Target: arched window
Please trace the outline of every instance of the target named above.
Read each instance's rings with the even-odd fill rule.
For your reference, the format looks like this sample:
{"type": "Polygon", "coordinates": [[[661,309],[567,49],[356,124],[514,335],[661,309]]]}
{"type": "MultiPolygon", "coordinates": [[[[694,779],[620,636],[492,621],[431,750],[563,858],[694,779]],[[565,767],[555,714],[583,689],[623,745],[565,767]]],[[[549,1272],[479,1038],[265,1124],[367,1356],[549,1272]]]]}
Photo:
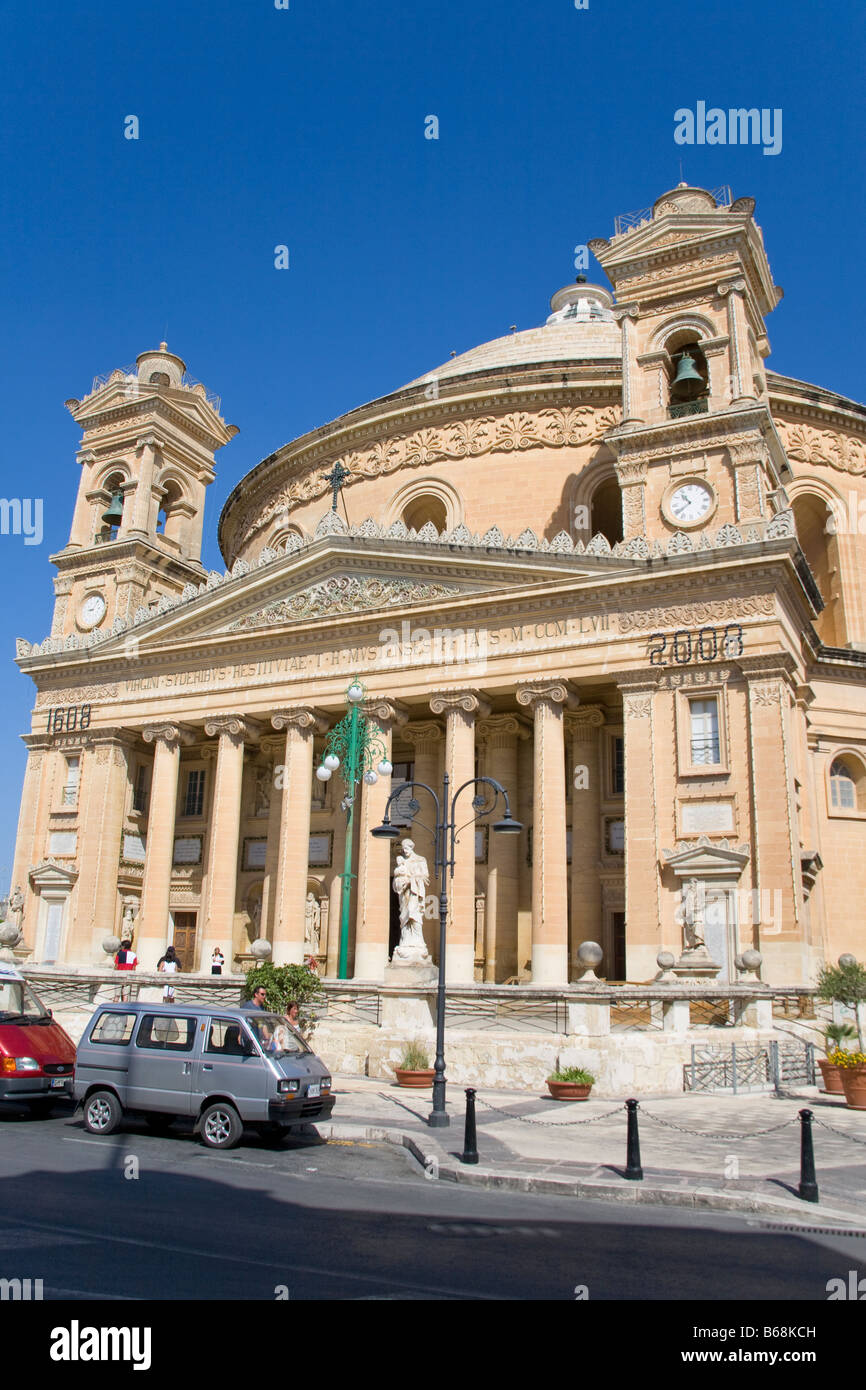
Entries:
{"type": "Polygon", "coordinates": [[[798,541],[816,582],[825,606],[814,624],[819,639],[827,646],[843,646],[846,641],[844,616],[838,570],[838,547],[836,539],[836,525],[829,507],[822,497],[809,493],[800,493],[791,500],[798,541]]]}
{"type": "Polygon", "coordinates": [[[183,519],[179,505],[183,499],[182,489],[174,480],[169,479],[164,485],[164,492],[160,502],[156,522],[156,533],[180,544],[181,539],[180,528],[183,519]]]}
{"type": "Polygon", "coordinates": [[[703,352],[697,342],[691,341],[675,349],[668,345],[672,364],[669,391],[669,414],[672,418],[689,414],[706,412],[708,408],[708,394],[709,374],[707,362],[703,352]]]}
{"type": "Polygon", "coordinates": [[[402,519],[408,529],[419,531],[430,521],[440,534],[448,529],[448,519],[445,501],[434,494],[423,494],[413,498],[403,510],[402,519]]]}
{"type": "Polygon", "coordinates": [[[590,529],[592,536],[599,532],[603,534],[612,546],[623,539],[622,494],[616,478],[607,478],[598,486],[592,496],[591,505],[591,522],[590,529]]]}
{"type": "Polygon", "coordinates": [[[831,809],[838,811],[856,811],[866,809],[866,791],[864,770],[853,758],[845,756],[835,758],[830,767],[830,799],[831,809]]]}
{"type": "Polygon", "coordinates": [[[117,538],[122,518],[123,500],[121,489],[126,480],[123,474],[118,473],[111,475],[105,479],[103,486],[108,493],[110,499],[107,507],[101,507],[99,515],[101,529],[98,536],[103,540],[113,540],[117,538]]]}
{"type": "Polygon", "coordinates": [[[150,384],[167,385],[171,384],[169,375],[165,372],[158,371],[151,373],[148,379],[150,384]]]}

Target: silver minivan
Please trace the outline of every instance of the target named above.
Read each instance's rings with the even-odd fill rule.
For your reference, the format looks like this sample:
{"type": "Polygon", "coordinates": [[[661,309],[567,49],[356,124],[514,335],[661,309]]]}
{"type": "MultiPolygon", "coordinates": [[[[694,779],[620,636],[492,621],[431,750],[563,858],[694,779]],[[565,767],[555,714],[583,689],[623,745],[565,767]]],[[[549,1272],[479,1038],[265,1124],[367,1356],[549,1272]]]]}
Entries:
{"type": "Polygon", "coordinates": [[[295,1127],[330,1116],[334,1104],[329,1071],[294,1029],[279,1015],[252,1008],[131,1002],[107,1004],[95,1012],[79,1044],[75,1062],[74,1099],[83,1105],[85,1126],[93,1134],[108,1135],[119,1127],[125,1112],[141,1113],[153,1130],[166,1130],[176,1117],[192,1117],[202,1141],[211,1148],[228,1149],[239,1143],[245,1122],[268,1137],[285,1136],[295,1127]]]}

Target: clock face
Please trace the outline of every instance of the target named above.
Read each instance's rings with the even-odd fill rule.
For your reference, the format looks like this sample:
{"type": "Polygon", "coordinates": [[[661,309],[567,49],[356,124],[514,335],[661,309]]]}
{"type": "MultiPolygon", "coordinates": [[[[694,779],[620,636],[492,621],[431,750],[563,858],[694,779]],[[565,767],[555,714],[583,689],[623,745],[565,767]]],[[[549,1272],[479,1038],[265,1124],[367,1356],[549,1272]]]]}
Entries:
{"type": "Polygon", "coordinates": [[[86,629],[91,629],[97,626],[102,620],[106,612],[106,603],[101,594],[90,594],[84,600],[79,609],[78,618],[79,626],[86,629]]]}
{"type": "Polygon", "coordinates": [[[668,503],[669,511],[675,520],[682,523],[693,524],[701,520],[709,511],[713,501],[713,495],[709,488],[703,484],[695,482],[682,485],[675,490],[668,503]]]}

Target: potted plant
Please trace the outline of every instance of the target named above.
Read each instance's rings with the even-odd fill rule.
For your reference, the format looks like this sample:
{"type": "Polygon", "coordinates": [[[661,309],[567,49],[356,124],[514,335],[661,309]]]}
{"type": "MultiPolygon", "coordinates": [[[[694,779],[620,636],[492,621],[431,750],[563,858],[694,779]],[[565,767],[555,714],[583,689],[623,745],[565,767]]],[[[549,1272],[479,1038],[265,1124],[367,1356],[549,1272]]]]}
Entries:
{"type": "Polygon", "coordinates": [[[853,1011],[859,1051],[863,1052],[866,1048],[861,1011],[861,1006],[866,1000],[866,967],[850,955],[842,955],[837,966],[823,964],[818,976],[817,991],[819,999],[844,1005],[853,1011]]]}
{"type": "Polygon", "coordinates": [[[418,1040],[405,1044],[399,1065],[394,1068],[398,1085],[406,1087],[423,1088],[432,1085],[435,1073],[429,1064],[429,1055],[425,1046],[418,1040]]]}
{"type": "Polygon", "coordinates": [[[843,1094],[842,1071],[839,1065],[830,1060],[830,1056],[836,1052],[843,1050],[842,1043],[857,1037],[856,1029],[849,1023],[834,1023],[828,1025],[824,1033],[825,1050],[827,1057],[818,1061],[823,1081],[823,1092],[830,1094],[843,1094]]]}
{"type": "Polygon", "coordinates": [[[576,1101],[586,1101],[596,1079],[593,1074],[579,1067],[568,1067],[554,1072],[547,1079],[548,1088],[553,1099],[563,1101],[571,1100],[576,1101]]]}
{"type": "Polygon", "coordinates": [[[862,1051],[851,1052],[838,1049],[829,1055],[829,1060],[839,1067],[845,1099],[849,1108],[866,1111],[866,1054],[862,1051]]]}

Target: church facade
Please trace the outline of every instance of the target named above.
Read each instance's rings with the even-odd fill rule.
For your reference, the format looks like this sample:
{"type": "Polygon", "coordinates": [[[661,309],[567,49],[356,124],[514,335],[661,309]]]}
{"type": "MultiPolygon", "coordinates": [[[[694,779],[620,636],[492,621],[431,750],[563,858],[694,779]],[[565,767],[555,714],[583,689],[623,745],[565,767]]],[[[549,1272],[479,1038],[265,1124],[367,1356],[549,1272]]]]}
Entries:
{"type": "MultiPolygon", "coordinates": [[[[380,982],[396,939],[395,846],[373,836],[391,791],[405,780],[458,787],[481,775],[503,785],[522,833],[500,836],[463,795],[449,896],[447,976],[453,981],[564,986],[578,975],[581,942],[601,945],[600,977],[638,982],[655,976],[659,951],[682,952],[685,930],[701,937],[725,981],[736,979],[738,955],[757,949],[769,983],[810,983],[821,960],[864,949],[856,905],[866,900],[866,576],[860,520],[866,513],[866,408],[835,393],[768,370],[766,320],[779,300],[752,202],[681,185],[591,247],[613,290],[577,281],[554,294],[546,324],[483,345],[273,452],[234,488],[218,522],[225,574],[201,567],[203,507],[217,452],[234,437],[217,400],[163,344],[66,404],[82,432],[79,487],[68,544],[57,555],[52,633],[36,645],[19,638],[17,660],[36,687],[12,883],[23,891],[23,957],[56,965],[100,965],[104,938],[130,934],[147,969],[173,940],[186,970],[208,972],[215,946],[240,970],[264,938],[278,964],[316,956],[322,974],[337,974],[347,819],[340,773],[323,782],[315,775],[356,678],[393,772],[356,788],[347,948],[349,977],[380,982]]],[[[416,816],[401,795],[392,813],[432,870],[425,936],[436,959],[438,928],[431,804],[420,791],[416,816]]]]}

